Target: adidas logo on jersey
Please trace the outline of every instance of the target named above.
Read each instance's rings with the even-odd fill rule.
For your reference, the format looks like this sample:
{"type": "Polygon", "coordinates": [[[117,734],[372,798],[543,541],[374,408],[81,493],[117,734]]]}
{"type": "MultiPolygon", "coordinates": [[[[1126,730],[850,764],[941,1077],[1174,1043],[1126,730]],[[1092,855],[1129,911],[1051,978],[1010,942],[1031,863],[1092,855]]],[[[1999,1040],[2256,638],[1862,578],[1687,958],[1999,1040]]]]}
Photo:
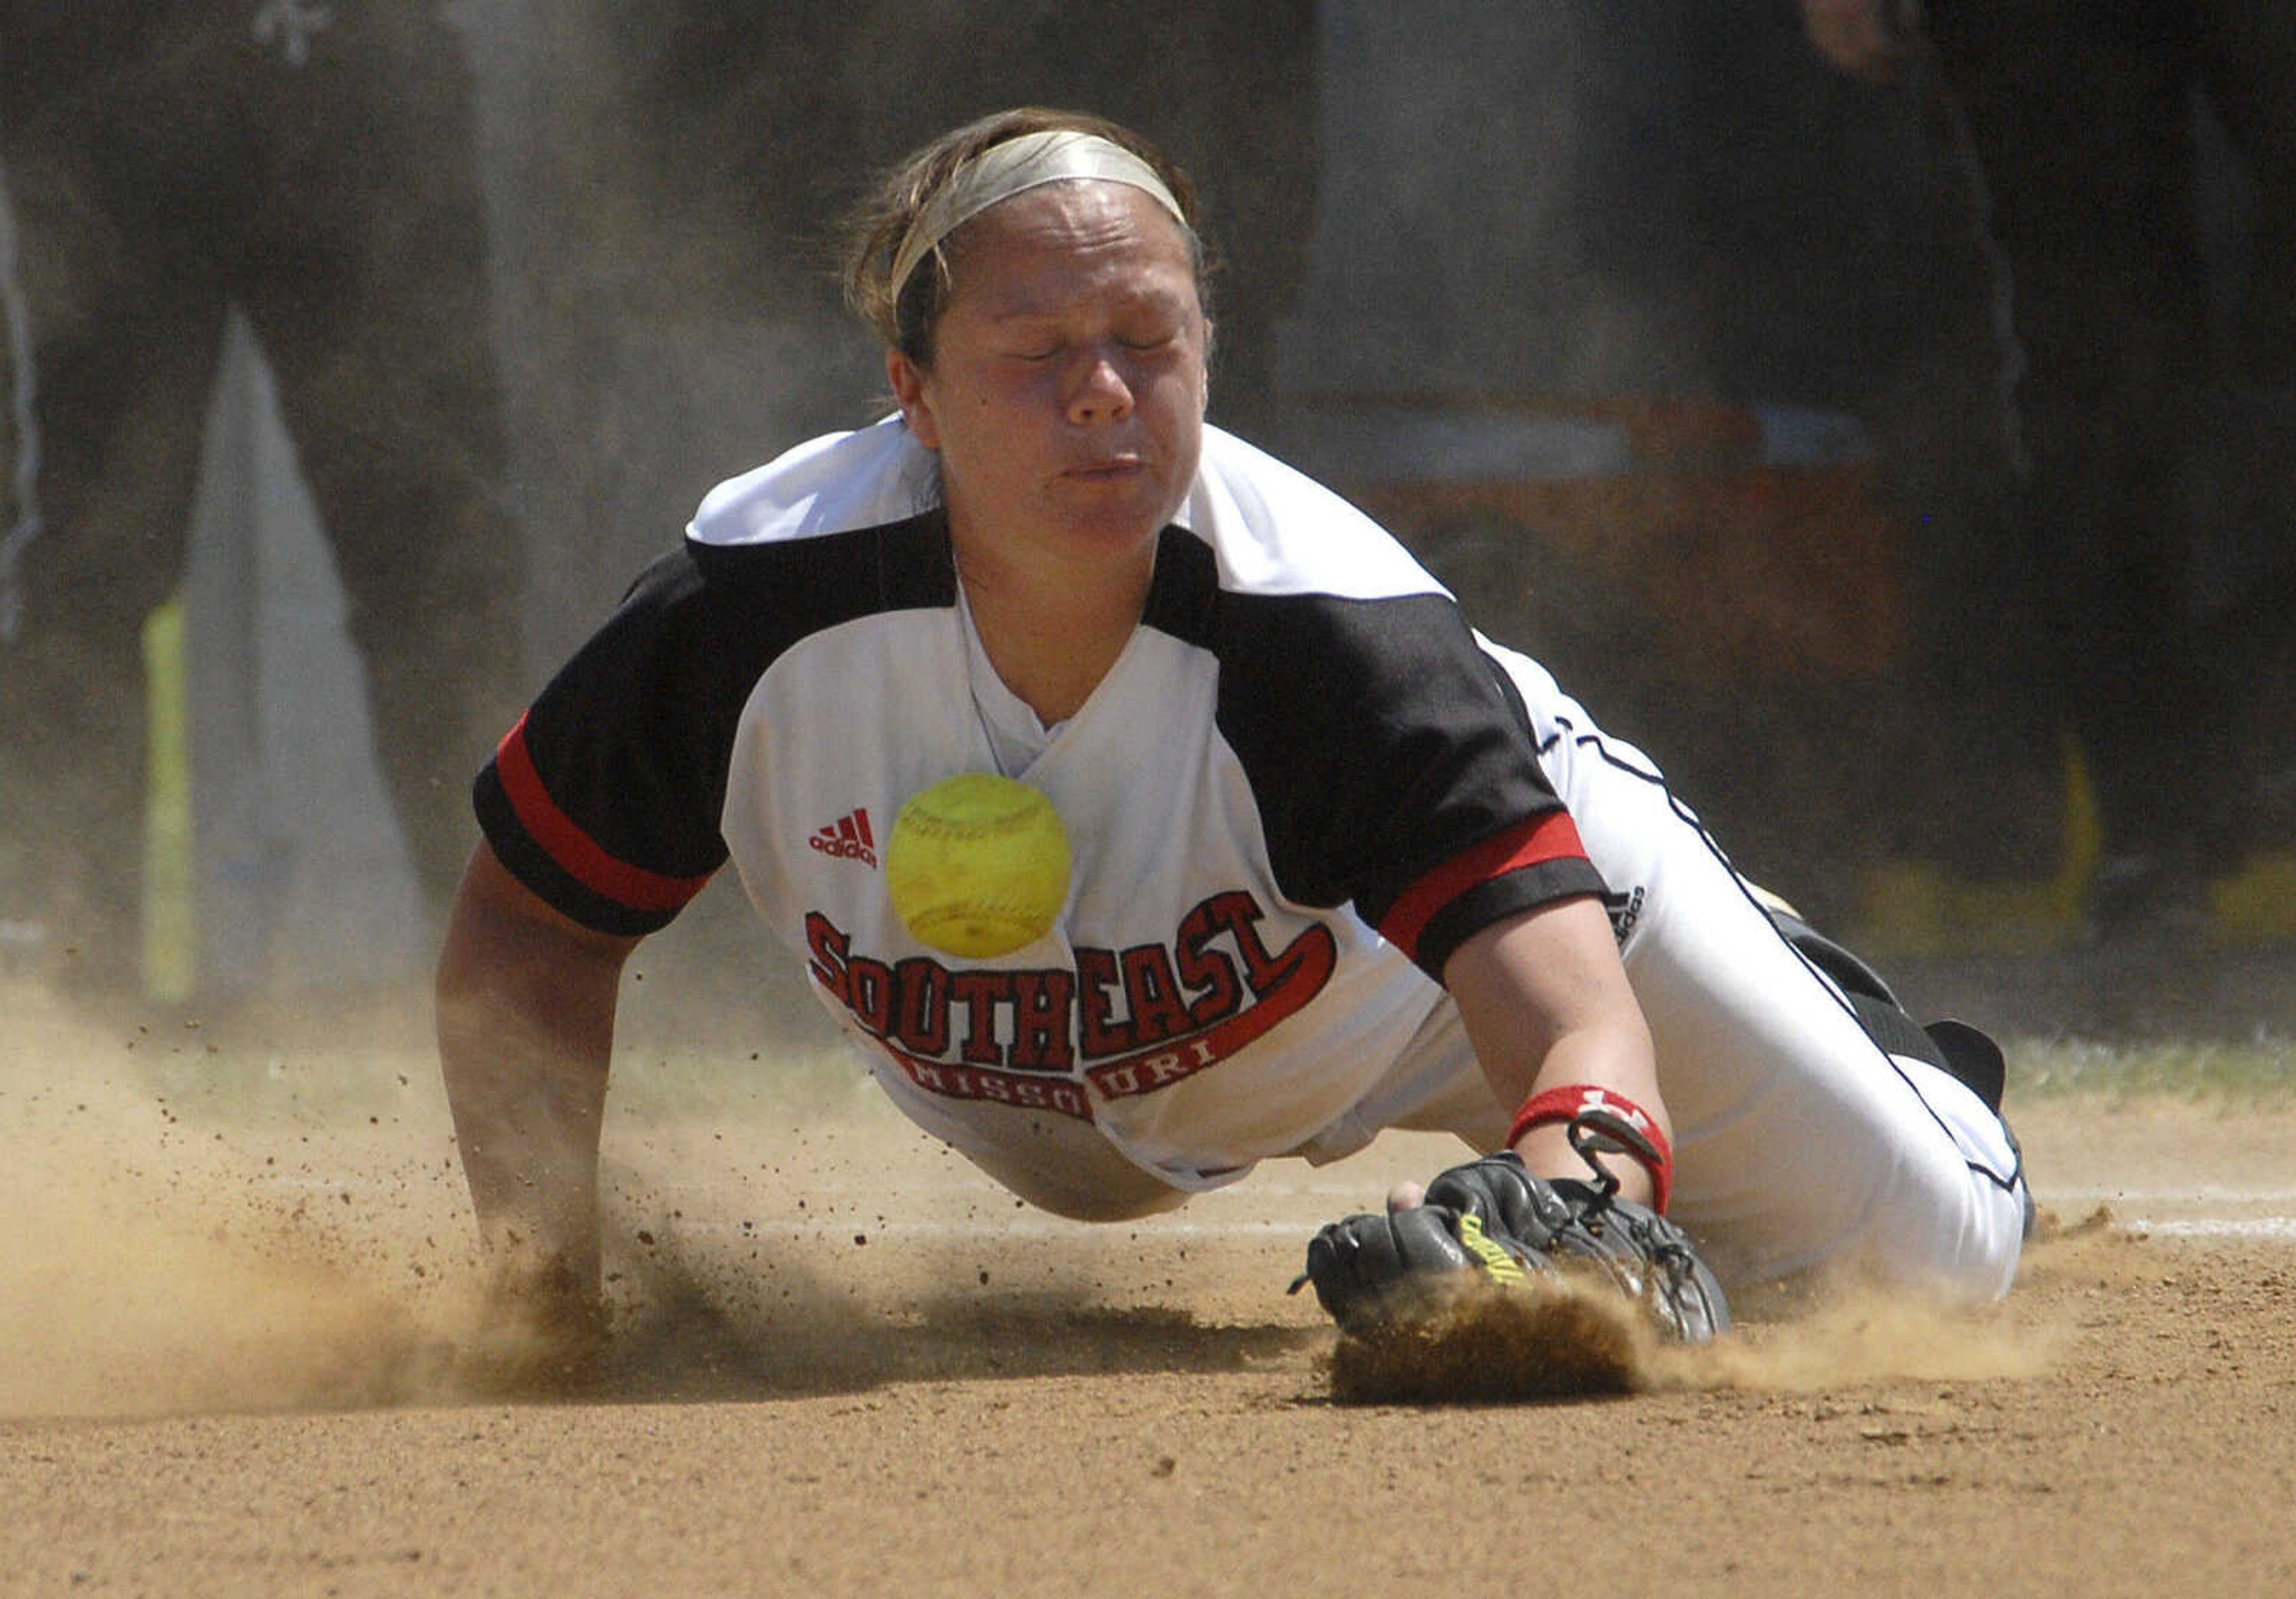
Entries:
{"type": "Polygon", "coordinates": [[[865,807],[853,810],[832,824],[816,830],[808,840],[810,849],[832,857],[859,860],[873,869],[878,865],[871,826],[865,807]]]}
{"type": "Polygon", "coordinates": [[[1614,939],[1619,946],[1624,947],[1638,922],[1643,910],[1645,893],[1644,887],[1636,886],[1628,892],[1606,892],[1603,898],[1612,928],[1614,939]]]}

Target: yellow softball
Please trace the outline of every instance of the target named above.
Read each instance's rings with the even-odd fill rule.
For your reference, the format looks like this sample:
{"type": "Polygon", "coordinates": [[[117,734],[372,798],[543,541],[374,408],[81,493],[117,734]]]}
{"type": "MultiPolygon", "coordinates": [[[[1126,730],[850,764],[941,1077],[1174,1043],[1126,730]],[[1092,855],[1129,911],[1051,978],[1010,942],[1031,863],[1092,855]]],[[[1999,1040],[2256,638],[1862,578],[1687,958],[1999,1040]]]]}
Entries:
{"type": "Polygon", "coordinates": [[[914,795],[899,810],[888,846],[884,868],[892,908],[913,936],[932,947],[965,958],[990,957],[1010,953],[1045,935],[1056,921],[1068,893],[1073,859],[1064,825],[1047,796],[1029,785],[995,774],[965,773],[940,781],[914,795]]]}

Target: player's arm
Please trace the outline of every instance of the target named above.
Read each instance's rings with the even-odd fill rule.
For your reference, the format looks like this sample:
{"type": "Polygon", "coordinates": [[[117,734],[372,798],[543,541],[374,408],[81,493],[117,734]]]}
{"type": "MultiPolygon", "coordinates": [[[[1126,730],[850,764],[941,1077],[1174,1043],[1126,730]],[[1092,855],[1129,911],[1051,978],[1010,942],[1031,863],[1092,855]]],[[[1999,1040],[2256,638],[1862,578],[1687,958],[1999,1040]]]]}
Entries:
{"type": "MultiPolygon", "coordinates": [[[[1609,919],[1599,898],[1577,895],[1505,918],[1464,940],[1444,966],[1444,980],[1458,1008],[1472,1047],[1501,1103],[1511,1111],[1545,1092],[1570,1086],[1609,1090],[1649,1116],[1668,1148],[1672,1139],[1660,1091],[1652,1038],[1618,954],[1609,919]]],[[[1587,1165],[1567,1143],[1567,1116],[1530,1127],[1513,1144],[1532,1173],[1547,1177],[1585,1177],[1587,1165]]],[[[1636,1160],[1612,1158],[1604,1163],[1620,1180],[1623,1196],[1647,1204],[1654,1198],[1651,1174],[1636,1160]]]]}
{"type": "MultiPolygon", "coordinates": [[[[1280,729],[1224,705],[1222,726],[1281,757],[1284,740],[1306,734],[1318,748],[1348,751],[1296,814],[1275,810],[1275,822],[1297,819],[1331,882],[1390,944],[1447,988],[1508,1128],[1503,1149],[1390,1193],[1388,1209],[1342,1218],[1310,1240],[1303,1278],[1344,1329],[1406,1324],[1447,1299],[1442,1283],[1521,1283],[1570,1258],[1594,1264],[1677,1341],[1703,1341],[1727,1326],[1726,1302],[1689,1237],[1663,1217],[1671,1147],[1651,1032],[1625,973],[1603,899],[1607,886],[1539,761],[1529,710],[1502,659],[1485,652],[1446,599],[1418,598],[1377,606],[1322,607],[1296,641],[1278,624],[1260,630],[1337,668],[1296,678],[1316,684],[1322,703],[1288,701],[1280,729]],[[1602,1162],[1599,1179],[1571,1144],[1575,1136],[1602,1162]]],[[[1308,872],[1296,897],[1312,902],[1317,874],[1308,872]]]]}
{"type": "Polygon", "coordinates": [[[1626,979],[1600,898],[1578,893],[1514,914],[1464,939],[1442,968],[1479,1059],[1503,1105],[1525,1103],[1511,1133],[1512,1149],[1452,1167],[1426,1185],[1399,1185],[1383,1211],[1349,1216],[1318,1231],[1294,1289],[1313,1281],[1319,1301],[1346,1330],[1374,1338],[1399,1327],[1444,1326],[1447,1283],[1517,1289],[1563,1264],[1591,1267],[1653,1317],[1661,1337],[1700,1343],[1728,1330],[1727,1297],[1690,1235],[1663,1217],[1660,1183],[1670,1146],[1649,1030],[1626,979]],[[1589,1140],[1611,1183],[1594,1179],[1570,1139],[1574,1131],[1589,1140]]]}
{"type": "Polygon", "coordinates": [[[483,842],[467,868],[453,906],[437,975],[437,1021],[441,1064],[461,1157],[484,1241],[506,1289],[546,1319],[594,1316],[601,1285],[596,1171],[619,986],[624,964],[639,939],[595,932],[570,920],[520,882],[483,842]]]}

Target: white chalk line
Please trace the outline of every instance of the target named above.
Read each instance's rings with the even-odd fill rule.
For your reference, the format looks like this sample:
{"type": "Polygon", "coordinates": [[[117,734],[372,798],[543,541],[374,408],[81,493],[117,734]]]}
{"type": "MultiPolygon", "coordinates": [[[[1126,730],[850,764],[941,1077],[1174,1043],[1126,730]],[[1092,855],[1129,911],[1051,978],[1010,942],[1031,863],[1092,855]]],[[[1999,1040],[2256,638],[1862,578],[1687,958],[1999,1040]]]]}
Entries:
{"type": "MultiPolygon", "coordinates": [[[[1316,1231],[1316,1223],[1274,1221],[1178,1221],[1153,1217],[1133,1222],[1088,1223],[1018,1216],[1009,1222],[973,1219],[938,1221],[906,1219],[879,1223],[823,1221],[819,1223],[766,1222],[749,1226],[687,1218],[676,1225],[680,1233],[693,1235],[781,1241],[829,1240],[862,1234],[872,1242],[967,1241],[996,1239],[1106,1238],[1119,1232],[1144,1243],[1156,1240],[1305,1240],[1316,1231]]],[[[2296,1242],[2296,1217],[2271,1216],[2257,1218],[2134,1218],[2114,1221],[2112,1230],[2129,1234],[2198,1240],[2296,1242]]]]}
{"type": "Polygon", "coordinates": [[[2167,1237],[2209,1241],[2264,1241],[2296,1242],[2296,1217],[2267,1217],[2234,1219],[2209,1218],[2156,1221],[2142,1217],[2114,1224],[2116,1231],[2152,1237],[2167,1237]]]}
{"type": "MultiPolygon", "coordinates": [[[[674,1225],[678,1234],[754,1240],[840,1240],[858,1234],[884,1243],[994,1239],[1108,1238],[1118,1233],[1150,1239],[1195,1240],[1304,1238],[1340,1213],[1336,1209],[1314,1219],[1225,1219],[1162,1214],[1129,1220],[1087,1222],[1018,1211],[1010,1218],[841,1218],[831,1210],[816,1218],[742,1222],[682,1218],[674,1225]]],[[[2133,1216],[2113,1219],[2114,1232],[2196,1240],[2296,1242],[2296,1211],[2259,1215],[2133,1216]]],[[[2255,1190],[2210,1185],[2192,1190],[2051,1189],[2038,1196],[2045,1204],[2070,1209],[2087,1204],[2235,1207],[2296,1205],[2296,1189],[2255,1190]]],[[[271,1180],[278,1188],[332,1193],[358,1187],[357,1183],[313,1176],[280,1176],[271,1180]]],[[[1370,1208],[1357,1189],[1309,1185],[1283,1197],[1308,1201],[1330,1193],[1360,1208],[1370,1208]]],[[[930,1197],[912,1192],[907,1200],[914,1203],[930,1197]]]]}
{"type": "Polygon", "coordinates": [[[2046,1189],[2036,1197],[2069,1213],[2094,1204],[2113,1209],[2112,1230],[2129,1234],[2200,1241],[2296,1242],[2296,1189],[2258,1189],[2211,1185],[2188,1189],[2133,1189],[2117,1188],[2046,1189]],[[2138,1206],[2159,1210],[2173,1208],[2186,1213],[2170,1216],[2117,1214],[2138,1206]]]}
{"type": "Polygon", "coordinates": [[[2206,1185],[2186,1188],[2152,1188],[2103,1187],[2065,1188],[2044,1185],[2036,1194],[2043,1203],[2113,1202],[2159,1204],[2270,1205],[2296,1205],[2296,1188],[2267,1189],[2218,1185],[2206,1185]]]}

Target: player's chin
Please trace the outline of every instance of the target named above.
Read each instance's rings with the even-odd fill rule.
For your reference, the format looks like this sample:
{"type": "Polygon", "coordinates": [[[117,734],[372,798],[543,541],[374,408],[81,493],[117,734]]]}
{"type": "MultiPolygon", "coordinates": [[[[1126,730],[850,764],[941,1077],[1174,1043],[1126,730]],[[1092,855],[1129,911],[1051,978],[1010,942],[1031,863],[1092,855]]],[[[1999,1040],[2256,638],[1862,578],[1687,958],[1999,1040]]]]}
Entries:
{"type": "Polygon", "coordinates": [[[1119,549],[1128,549],[1168,529],[1187,495],[1187,485],[1172,483],[1155,471],[1143,469],[1128,473],[1103,473],[1100,476],[1070,476],[1061,480],[1059,494],[1064,521],[1076,536],[1119,549]]]}
{"type": "Polygon", "coordinates": [[[1171,519],[1161,497],[1150,496],[1107,496],[1096,501],[1087,496],[1077,496],[1062,507],[1063,542],[1073,551],[1116,560],[1142,554],[1171,519]]]}

